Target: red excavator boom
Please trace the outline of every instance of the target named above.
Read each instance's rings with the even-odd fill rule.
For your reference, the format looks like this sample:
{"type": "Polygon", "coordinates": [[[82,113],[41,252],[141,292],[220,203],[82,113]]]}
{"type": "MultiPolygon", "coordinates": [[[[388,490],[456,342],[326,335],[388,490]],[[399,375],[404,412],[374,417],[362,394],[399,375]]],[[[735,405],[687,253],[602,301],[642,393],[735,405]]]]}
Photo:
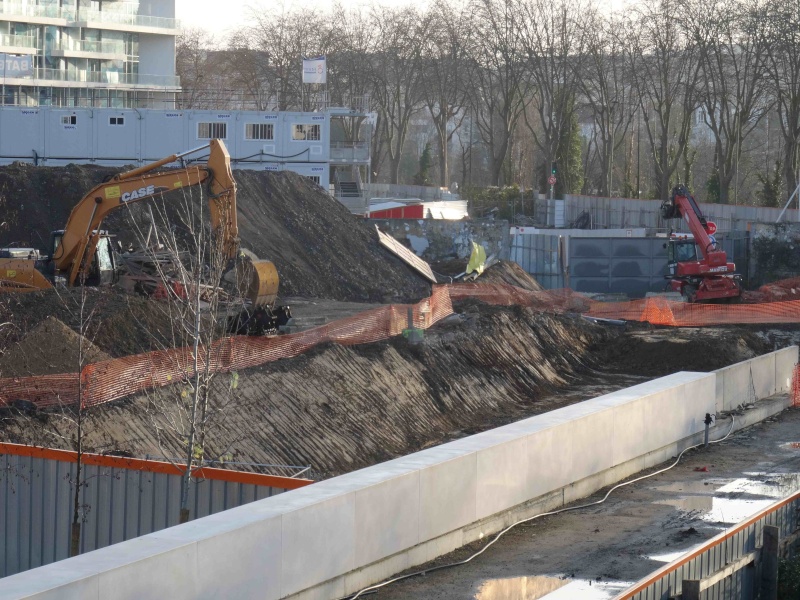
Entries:
{"type": "Polygon", "coordinates": [[[692,241],[671,239],[669,250],[671,273],[668,277],[671,289],[679,292],[686,297],[689,302],[708,302],[738,300],[741,295],[741,277],[735,273],[735,264],[728,261],[726,253],[717,243],[713,235],[714,231],[686,187],[678,184],[673,190],[671,199],[663,202],[661,208],[662,217],[666,219],[682,218],[686,221],[694,238],[692,241]],[[698,257],[695,249],[689,254],[680,248],[689,244],[696,246],[703,258],[698,257]]]}

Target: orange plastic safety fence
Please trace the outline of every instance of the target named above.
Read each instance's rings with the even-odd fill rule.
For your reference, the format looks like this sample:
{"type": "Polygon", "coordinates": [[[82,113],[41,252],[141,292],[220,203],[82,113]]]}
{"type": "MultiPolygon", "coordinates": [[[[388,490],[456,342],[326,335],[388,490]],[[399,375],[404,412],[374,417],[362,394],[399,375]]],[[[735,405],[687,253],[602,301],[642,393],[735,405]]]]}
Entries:
{"type": "MultiPolygon", "coordinates": [[[[433,287],[432,296],[414,305],[392,305],[380,307],[303,332],[271,338],[237,336],[219,340],[208,350],[199,352],[198,366],[204,370],[206,358],[212,372],[236,371],[299,355],[321,343],[330,342],[346,345],[362,344],[386,339],[399,334],[408,327],[408,309],[413,308],[413,327],[424,330],[453,312],[452,302],[471,298],[495,305],[520,305],[548,312],[574,312],[598,318],[643,321],[658,325],[689,326],[753,323],[800,323],[800,301],[793,301],[746,305],[703,305],[672,302],[659,298],[613,303],[597,302],[568,289],[532,292],[501,284],[451,284],[433,287]]],[[[135,355],[88,365],[79,373],[0,380],[0,406],[18,399],[29,401],[40,407],[77,403],[80,397],[83,406],[93,406],[152,389],[184,381],[194,373],[195,361],[189,348],[178,348],[135,355]]]]}
{"type": "Polygon", "coordinates": [[[793,372],[791,397],[792,399],[792,406],[796,407],[800,406],[800,364],[797,364],[793,372]]]}

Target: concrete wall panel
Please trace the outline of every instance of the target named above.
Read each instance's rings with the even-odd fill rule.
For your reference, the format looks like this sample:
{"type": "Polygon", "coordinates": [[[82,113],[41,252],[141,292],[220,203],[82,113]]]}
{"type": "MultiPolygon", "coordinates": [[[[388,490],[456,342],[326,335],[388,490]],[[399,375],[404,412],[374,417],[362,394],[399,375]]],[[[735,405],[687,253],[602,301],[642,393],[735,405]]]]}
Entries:
{"type": "Polygon", "coordinates": [[[480,519],[510,508],[525,501],[531,497],[529,481],[529,467],[528,440],[527,436],[480,451],[477,455],[477,484],[476,517],[480,519]]]}
{"type": "Polygon", "coordinates": [[[775,355],[771,353],[750,360],[753,382],[756,399],[766,398],[774,394],[776,389],[775,374],[775,355]]]}
{"type": "Polygon", "coordinates": [[[143,598],[168,598],[172,600],[191,600],[198,597],[197,564],[196,545],[192,543],[182,544],[146,536],[91,553],[83,556],[93,556],[98,561],[97,568],[102,571],[97,575],[99,599],[112,598],[116,600],[139,600],[143,598]],[[111,560],[113,568],[104,570],[103,556],[106,552],[111,560]]]}
{"type": "Polygon", "coordinates": [[[419,543],[420,515],[420,472],[412,473],[391,479],[382,483],[364,488],[356,493],[355,552],[355,566],[366,565],[419,543]]]}
{"type": "Polygon", "coordinates": [[[775,377],[776,387],[776,393],[786,392],[791,390],[795,366],[798,362],[798,349],[795,345],[791,347],[783,349],[774,353],[775,357],[775,365],[776,373],[775,377]]]}
{"type": "Polygon", "coordinates": [[[572,480],[568,466],[572,463],[573,445],[563,443],[564,434],[569,428],[569,424],[564,424],[558,427],[554,427],[532,434],[527,438],[528,468],[527,478],[530,484],[531,497],[537,497],[568,484],[572,480]]]}
{"type": "MultiPolygon", "coordinates": [[[[284,515],[282,531],[282,566],[281,587],[283,596],[292,594],[347,572],[355,568],[355,493],[350,493],[322,501],[284,515]]],[[[270,502],[264,500],[258,503],[270,502]]]]}
{"type": "Polygon", "coordinates": [[[474,452],[462,457],[451,459],[423,470],[420,474],[420,540],[430,539],[461,527],[475,520],[476,515],[477,457],[474,452]]]}
{"type": "Polygon", "coordinates": [[[280,598],[281,582],[281,571],[282,525],[280,517],[276,517],[251,523],[245,527],[201,540],[197,544],[197,598],[206,598],[210,600],[218,598],[247,598],[256,594],[264,600],[276,600],[280,598]],[[226,573],[226,578],[219,578],[218,572],[226,573]],[[242,548],[255,549],[242,552],[242,548]]]}

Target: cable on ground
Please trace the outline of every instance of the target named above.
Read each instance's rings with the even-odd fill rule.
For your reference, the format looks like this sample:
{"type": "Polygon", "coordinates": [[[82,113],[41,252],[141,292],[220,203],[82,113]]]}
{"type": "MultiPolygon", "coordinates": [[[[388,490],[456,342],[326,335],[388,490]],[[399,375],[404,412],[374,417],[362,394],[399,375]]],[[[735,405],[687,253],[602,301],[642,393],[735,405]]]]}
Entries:
{"type": "MultiPolygon", "coordinates": [[[[432,572],[466,564],[477,558],[509,531],[517,526],[543,517],[556,515],[566,512],[578,510],[598,505],[605,502],[614,491],[621,488],[668,471],[677,466],[684,454],[690,450],[703,446],[704,442],[688,447],[679,453],[675,461],[669,466],[649,474],[616,485],[609,490],[602,499],[589,503],[542,513],[520,520],[510,525],[495,535],[495,537],[478,551],[464,560],[437,566],[415,572],[398,577],[364,588],[353,595],[348,595],[339,600],[353,600],[396,582],[420,575],[425,575],[432,572]]],[[[727,439],[733,431],[736,416],[731,415],[731,425],[729,431],[723,438],[709,442],[709,444],[719,443],[727,439]]]]}

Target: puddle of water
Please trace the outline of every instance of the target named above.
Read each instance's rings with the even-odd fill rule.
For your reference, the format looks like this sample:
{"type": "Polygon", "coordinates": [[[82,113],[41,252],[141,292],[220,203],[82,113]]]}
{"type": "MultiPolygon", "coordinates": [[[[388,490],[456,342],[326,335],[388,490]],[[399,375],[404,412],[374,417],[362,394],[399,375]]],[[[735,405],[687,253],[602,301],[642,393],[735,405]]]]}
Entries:
{"type": "Polygon", "coordinates": [[[706,493],[710,495],[714,493],[718,487],[722,486],[730,482],[730,479],[705,479],[700,481],[677,482],[656,486],[652,489],[669,492],[682,492],[688,494],[701,494],[706,493]]]}
{"type": "Polygon", "coordinates": [[[633,582],[624,582],[614,581],[614,582],[579,580],[570,580],[568,584],[549,594],[543,597],[543,600],[609,600],[630,587],[635,583],[633,582]]]}
{"type": "Polygon", "coordinates": [[[794,473],[781,474],[769,473],[763,473],[761,474],[750,474],[750,477],[758,477],[758,479],[746,478],[737,479],[721,487],[716,491],[719,493],[728,493],[732,494],[737,493],[774,498],[784,498],[800,488],[800,474],[794,473]]]}
{"type": "Polygon", "coordinates": [[[682,550],[668,553],[654,555],[650,555],[646,557],[650,560],[666,563],[671,563],[700,545],[698,544],[682,550]]]}
{"type": "Polygon", "coordinates": [[[537,600],[544,597],[554,590],[567,585],[568,581],[552,577],[536,576],[522,577],[486,580],[482,583],[480,588],[475,596],[475,600],[537,600]]]}
{"type": "Polygon", "coordinates": [[[687,512],[707,512],[712,510],[713,506],[714,497],[710,495],[708,496],[684,496],[676,498],[669,498],[657,500],[656,504],[663,504],[672,506],[677,509],[687,512]]]}
{"type": "Polygon", "coordinates": [[[701,516],[701,519],[708,522],[716,523],[735,524],[741,522],[760,510],[768,506],[774,502],[774,498],[758,499],[735,499],[713,498],[713,502],[712,509],[708,512],[701,516]]]}

